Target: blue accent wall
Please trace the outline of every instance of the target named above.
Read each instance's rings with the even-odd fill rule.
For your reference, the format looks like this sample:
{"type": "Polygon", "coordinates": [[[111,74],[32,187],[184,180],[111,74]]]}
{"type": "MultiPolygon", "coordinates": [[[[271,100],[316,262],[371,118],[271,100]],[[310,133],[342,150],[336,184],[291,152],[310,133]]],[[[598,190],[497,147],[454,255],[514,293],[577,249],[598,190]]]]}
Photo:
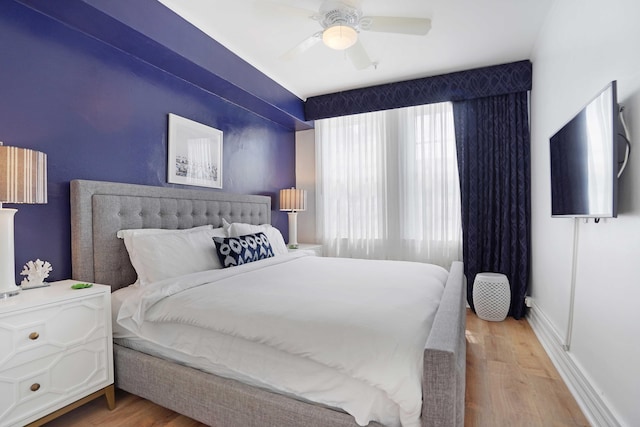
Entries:
{"type": "MultiPolygon", "coordinates": [[[[186,74],[193,73],[188,61],[173,61],[171,69],[141,58],[114,45],[26,6],[27,2],[2,1],[0,5],[0,139],[4,144],[40,150],[48,155],[48,205],[5,205],[18,208],[15,221],[16,282],[22,279],[19,273],[26,262],[38,258],[50,261],[54,269],[48,280],[58,280],[71,277],[69,185],[71,179],[105,180],[159,186],[173,186],[166,183],[167,155],[167,114],[173,113],[222,130],[224,134],[223,190],[234,193],[271,195],[275,207],[277,190],[295,185],[295,130],[300,121],[286,109],[302,111],[302,102],[278,90],[279,105],[264,99],[241,102],[237,100],[249,98],[246,91],[231,101],[230,83],[221,95],[212,82],[214,75],[201,67],[198,71],[202,84],[179,74],[181,63],[186,74]],[[263,112],[269,107],[288,117],[279,122],[263,112]]],[[[283,231],[286,240],[287,217],[283,212],[272,211],[272,223],[283,231]]],[[[245,63],[238,61],[239,74],[256,73],[255,69],[247,71],[245,63]]],[[[61,10],[81,2],[54,2],[61,10]]],[[[139,16],[152,19],[144,10],[136,10],[139,16]]],[[[115,20],[104,25],[122,25],[115,20]]],[[[159,55],[163,50],[150,46],[159,55]]]]}

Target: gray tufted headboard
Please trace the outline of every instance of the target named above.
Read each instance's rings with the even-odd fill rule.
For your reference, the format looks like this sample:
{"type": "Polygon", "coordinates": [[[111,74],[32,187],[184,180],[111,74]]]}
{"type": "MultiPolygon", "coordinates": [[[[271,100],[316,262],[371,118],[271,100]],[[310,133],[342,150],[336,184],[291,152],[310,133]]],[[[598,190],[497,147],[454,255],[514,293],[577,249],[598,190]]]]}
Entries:
{"type": "Polygon", "coordinates": [[[136,275],[123,242],[115,236],[119,229],[154,228],[181,229],[208,224],[218,227],[222,225],[222,217],[230,222],[242,222],[254,224],[271,223],[271,198],[267,196],[241,195],[212,191],[183,189],[120,183],[81,180],[72,180],[71,185],[71,209],[72,271],[73,279],[110,285],[113,290],[135,283],[136,275]]]}

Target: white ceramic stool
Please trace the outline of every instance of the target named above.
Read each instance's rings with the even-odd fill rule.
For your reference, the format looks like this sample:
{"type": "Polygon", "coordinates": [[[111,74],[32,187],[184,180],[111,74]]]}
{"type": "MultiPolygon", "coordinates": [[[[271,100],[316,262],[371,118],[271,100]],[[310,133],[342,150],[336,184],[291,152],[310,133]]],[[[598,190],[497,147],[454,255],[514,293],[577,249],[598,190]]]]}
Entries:
{"type": "Polygon", "coordinates": [[[491,321],[501,321],[505,319],[509,311],[511,294],[508,279],[505,274],[484,272],[476,274],[473,287],[473,300],[476,313],[481,319],[491,321]]]}

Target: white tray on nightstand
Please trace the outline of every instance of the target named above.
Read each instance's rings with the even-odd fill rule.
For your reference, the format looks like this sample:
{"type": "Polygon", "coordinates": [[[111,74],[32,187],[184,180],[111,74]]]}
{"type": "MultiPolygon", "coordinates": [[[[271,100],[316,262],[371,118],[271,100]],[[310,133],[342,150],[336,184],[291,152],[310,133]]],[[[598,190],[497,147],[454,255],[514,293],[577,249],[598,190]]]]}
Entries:
{"type": "Polygon", "coordinates": [[[289,248],[289,252],[293,252],[303,250],[307,250],[315,252],[317,256],[323,256],[323,246],[322,244],[310,243],[299,243],[297,248],[289,248]]]}

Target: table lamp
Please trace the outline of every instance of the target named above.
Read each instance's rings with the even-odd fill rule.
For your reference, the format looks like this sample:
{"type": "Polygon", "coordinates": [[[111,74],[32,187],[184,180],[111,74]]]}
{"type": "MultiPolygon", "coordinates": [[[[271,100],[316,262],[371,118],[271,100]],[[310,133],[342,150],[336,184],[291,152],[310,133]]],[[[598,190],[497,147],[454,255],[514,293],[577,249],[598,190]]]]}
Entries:
{"type": "Polygon", "coordinates": [[[18,209],[3,208],[2,203],[26,203],[30,204],[47,203],[47,179],[46,154],[29,149],[7,146],[3,146],[0,141],[0,298],[5,298],[19,294],[20,289],[15,282],[14,228],[14,216],[18,209]]]}
{"type": "Polygon", "coordinates": [[[297,212],[306,210],[306,190],[297,189],[293,188],[280,190],[280,211],[288,211],[289,229],[289,239],[288,248],[298,248],[297,235],[297,212]]]}

